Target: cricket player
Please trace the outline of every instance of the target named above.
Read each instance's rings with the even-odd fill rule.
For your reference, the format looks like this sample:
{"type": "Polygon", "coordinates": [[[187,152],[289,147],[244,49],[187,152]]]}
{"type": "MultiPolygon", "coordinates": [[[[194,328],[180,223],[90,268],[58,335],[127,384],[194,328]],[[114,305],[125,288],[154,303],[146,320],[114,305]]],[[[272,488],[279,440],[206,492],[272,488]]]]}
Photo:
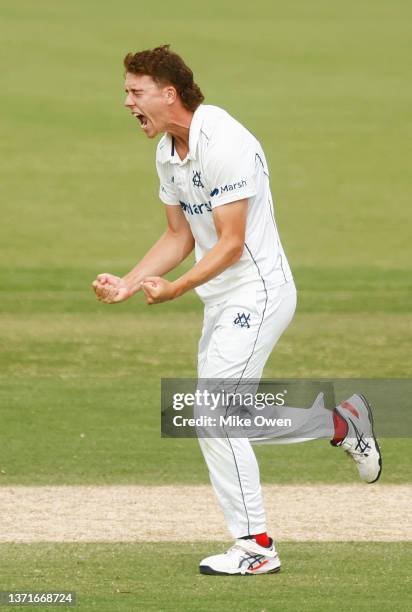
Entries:
{"type": "MultiPolygon", "coordinates": [[[[278,340],[293,318],[296,305],[296,291],[291,270],[279,237],[269,182],[269,169],[260,143],[245,127],[224,110],[216,106],[203,104],[204,96],[193,79],[193,74],[181,57],[164,46],[127,55],[124,60],[126,107],[144,134],[151,139],[161,135],[157,148],[156,165],[160,183],[159,198],[165,205],[166,229],[159,239],[132,270],[122,277],[107,273],[99,274],[93,284],[96,297],[102,302],[112,304],[122,302],[142,290],[149,306],[173,300],[194,289],[204,304],[204,324],[199,344],[198,379],[260,379],[265,363],[278,340]],[[194,250],[196,264],[172,283],[163,276],[178,266],[194,250]]],[[[227,552],[201,560],[200,571],[205,574],[224,575],[270,574],[280,571],[280,561],[273,540],[268,536],[257,463],[249,437],[233,438],[225,436],[199,438],[212,484],[235,542],[227,552]]],[[[293,433],[294,441],[319,437],[328,437],[334,446],[340,446],[352,456],[364,481],[375,482],[381,473],[381,456],[374,433],[370,407],[361,395],[353,395],[333,411],[327,410],[320,397],[298,422],[293,433]]],[[[272,441],[282,441],[283,433],[275,430],[272,441]]]]}

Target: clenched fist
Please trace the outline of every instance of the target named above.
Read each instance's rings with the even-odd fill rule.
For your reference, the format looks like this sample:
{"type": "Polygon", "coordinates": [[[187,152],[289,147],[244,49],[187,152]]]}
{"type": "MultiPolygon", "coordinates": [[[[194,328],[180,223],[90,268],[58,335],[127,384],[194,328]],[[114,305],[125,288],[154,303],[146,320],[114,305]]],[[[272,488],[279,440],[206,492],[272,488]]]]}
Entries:
{"type": "Polygon", "coordinates": [[[176,290],[172,282],[162,278],[163,277],[146,277],[144,281],[142,282],[141,287],[145,294],[147,305],[155,304],[170,300],[177,297],[176,290]]]}
{"type": "Polygon", "coordinates": [[[122,302],[132,296],[133,292],[128,287],[122,278],[108,273],[98,274],[95,281],[93,281],[92,286],[98,300],[102,302],[110,304],[122,302]]]}

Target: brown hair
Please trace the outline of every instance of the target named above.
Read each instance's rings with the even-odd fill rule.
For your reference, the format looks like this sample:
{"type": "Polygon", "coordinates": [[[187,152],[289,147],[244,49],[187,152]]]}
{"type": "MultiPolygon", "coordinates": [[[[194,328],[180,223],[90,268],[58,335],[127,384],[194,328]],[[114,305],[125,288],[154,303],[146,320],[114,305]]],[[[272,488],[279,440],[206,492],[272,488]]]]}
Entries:
{"type": "Polygon", "coordinates": [[[193,73],[180,56],[169,49],[170,45],[166,44],[158,47],[152,50],[145,50],[134,54],[129,52],[124,59],[124,66],[127,72],[134,74],[138,74],[151,76],[156,83],[169,83],[174,86],[185,108],[191,111],[195,111],[198,106],[203,102],[204,97],[200,89],[193,79],[193,73]]]}

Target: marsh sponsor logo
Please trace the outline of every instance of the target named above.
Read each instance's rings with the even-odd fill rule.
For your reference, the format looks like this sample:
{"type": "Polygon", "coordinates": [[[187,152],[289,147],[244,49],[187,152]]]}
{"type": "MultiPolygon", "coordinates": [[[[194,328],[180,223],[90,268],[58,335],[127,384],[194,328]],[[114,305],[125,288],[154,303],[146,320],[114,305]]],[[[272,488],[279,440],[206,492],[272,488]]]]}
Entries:
{"type": "Polygon", "coordinates": [[[211,202],[209,201],[204,203],[198,204],[189,204],[182,201],[179,201],[181,207],[183,211],[191,215],[197,215],[202,214],[205,212],[211,212],[212,210],[211,202]]]}
{"type": "Polygon", "coordinates": [[[215,197],[215,196],[227,193],[247,186],[247,182],[245,179],[241,179],[243,180],[221,186],[219,187],[215,187],[210,194],[211,197],[215,197]]]}

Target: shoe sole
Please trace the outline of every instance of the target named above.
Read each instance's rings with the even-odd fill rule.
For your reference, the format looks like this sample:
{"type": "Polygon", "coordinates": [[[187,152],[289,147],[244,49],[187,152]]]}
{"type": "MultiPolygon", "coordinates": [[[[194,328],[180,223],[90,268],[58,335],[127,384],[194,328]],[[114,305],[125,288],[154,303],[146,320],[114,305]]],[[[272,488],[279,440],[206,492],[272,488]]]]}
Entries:
{"type": "Polygon", "coordinates": [[[241,572],[235,573],[220,572],[215,570],[209,566],[199,566],[199,570],[201,574],[208,575],[234,576],[262,575],[269,574],[279,573],[281,569],[281,566],[265,572],[256,573],[254,572],[246,572],[245,574],[239,573],[241,572]]]}
{"type": "Polygon", "coordinates": [[[367,409],[368,413],[368,417],[371,425],[372,435],[379,457],[379,471],[377,477],[373,481],[369,481],[368,484],[372,484],[376,482],[380,477],[382,470],[382,457],[380,449],[374,430],[374,422],[372,409],[369,403],[364,395],[358,394],[364,403],[367,409]]]}

